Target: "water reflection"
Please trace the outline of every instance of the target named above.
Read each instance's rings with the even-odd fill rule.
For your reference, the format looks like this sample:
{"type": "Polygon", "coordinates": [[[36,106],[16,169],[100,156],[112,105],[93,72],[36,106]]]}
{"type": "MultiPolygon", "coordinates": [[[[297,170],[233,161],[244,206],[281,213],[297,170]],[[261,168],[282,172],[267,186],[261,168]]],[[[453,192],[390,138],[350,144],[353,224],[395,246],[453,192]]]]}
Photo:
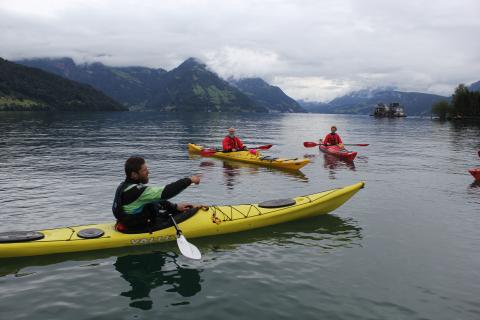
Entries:
{"type": "MultiPolygon", "coordinates": [[[[449,141],[452,145],[452,149],[456,152],[459,152],[467,154],[473,154],[477,152],[480,148],[480,142],[478,138],[480,135],[480,122],[462,121],[450,121],[448,125],[450,130],[448,131],[449,135],[449,141]],[[478,137],[473,139],[472,137],[478,137]]],[[[448,124],[443,124],[445,126],[448,124]]]]}
{"type": "Polygon", "coordinates": [[[295,178],[295,180],[303,182],[308,182],[308,177],[303,172],[294,170],[289,170],[278,168],[270,168],[248,163],[211,158],[213,160],[203,160],[204,158],[197,154],[189,152],[189,160],[200,160],[199,167],[205,169],[209,169],[216,166],[214,165],[221,162],[225,184],[229,190],[233,190],[238,181],[239,177],[243,174],[254,175],[261,173],[276,174],[280,174],[289,176],[295,178]]]}
{"type": "Polygon", "coordinates": [[[204,248],[210,246],[214,251],[219,250],[233,250],[242,244],[258,244],[267,243],[275,247],[288,246],[293,245],[319,247],[326,251],[328,251],[334,248],[350,246],[362,238],[362,228],[358,226],[357,222],[351,218],[343,218],[336,216],[327,214],[315,217],[248,231],[226,235],[216,236],[214,241],[210,238],[201,238],[195,239],[195,244],[204,248]]]}
{"type": "Polygon", "coordinates": [[[467,129],[472,129],[477,130],[480,134],[480,122],[474,120],[468,121],[470,120],[463,120],[461,121],[452,121],[448,122],[451,126],[452,129],[456,131],[459,131],[467,129]]]}
{"type": "Polygon", "coordinates": [[[324,162],[324,168],[329,170],[328,174],[329,178],[330,179],[335,180],[337,172],[342,169],[348,169],[352,171],[355,171],[355,163],[352,161],[345,161],[334,156],[327,154],[323,154],[324,162]]]}
{"type": "Polygon", "coordinates": [[[474,181],[474,182],[470,184],[470,188],[473,189],[480,188],[480,181],[474,181]]]}
{"type": "Polygon", "coordinates": [[[135,255],[151,253],[160,247],[170,247],[169,242],[164,244],[159,244],[154,246],[150,245],[133,247],[118,248],[94,251],[78,252],[59,254],[14,258],[10,258],[2,259],[0,265],[0,278],[13,273],[16,277],[20,277],[24,274],[32,273],[32,270],[28,270],[29,267],[40,267],[52,265],[69,261],[76,261],[81,262],[107,259],[111,257],[115,257],[131,255],[135,255]]]}
{"type": "Polygon", "coordinates": [[[223,161],[224,176],[226,179],[226,185],[230,188],[228,189],[233,189],[235,177],[245,172],[248,174],[256,174],[261,173],[276,174],[280,174],[292,177],[293,178],[298,181],[304,182],[308,182],[308,178],[303,172],[294,170],[287,170],[279,168],[274,168],[264,167],[252,164],[240,162],[224,160],[223,161]]]}
{"type": "Polygon", "coordinates": [[[235,166],[230,163],[224,161],[223,164],[223,171],[224,183],[228,190],[233,190],[236,183],[236,179],[240,173],[240,168],[235,166]]]}
{"type": "Polygon", "coordinates": [[[206,167],[211,167],[215,166],[215,163],[212,161],[201,161],[199,165],[199,166],[203,168],[206,167]]]}
{"type": "Polygon", "coordinates": [[[294,244],[304,246],[317,246],[321,247],[327,251],[334,248],[349,246],[355,241],[362,238],[362,228],[358,226],[357,222],[350,218],[343,218],[336,216],[327,214],[305,220],[298,221],[293,223],[276,226],[272,231],[271,237],[275,240],[276,244],[281,245],[289,245],[294,244]]]}
{"type": "Polygon", "coordinates": [[[324,168],[331,169],[333,170],[339,168],[347,168],[353,171],[355,171],[355,163],[352,161],[346,161],[334,156],[327,154],[323,154],[324,158],[324,168]]]}
{"type": "Polygon", "coordinates": [[[183,297],[190,297],[201,291],[201,285],[200,270],[185,268],[177,264],[176,260],[178,256],[169,253],[161,252],[156,252],[148,254],[123,256],[118,258],[114,264],[115,268],[125,280],[129,282],[131,289],[120,294],[131,299],[130,307],[146,310],[152,309],[153,303],[150,297],[150,292],[157,287],[167,286],[166,292],[173,292],[177,293],[183,297]],[[166,266],[172,264],[176,267],[172,270],[165,270],[166,266]]]}

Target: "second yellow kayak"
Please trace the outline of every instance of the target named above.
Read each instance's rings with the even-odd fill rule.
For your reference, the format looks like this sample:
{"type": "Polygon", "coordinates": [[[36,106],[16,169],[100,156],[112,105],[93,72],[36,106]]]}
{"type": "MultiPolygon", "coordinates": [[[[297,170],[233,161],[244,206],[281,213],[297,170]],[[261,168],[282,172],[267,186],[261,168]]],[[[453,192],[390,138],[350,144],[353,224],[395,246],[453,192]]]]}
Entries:
{"type": "MultiPolygon", "coordinates": [[[[305,158],[298,159],[298,158],[291,159],[281,158],[277,158],[262,156],[258,149],[256,153],[252,153],[249,151],[223,152],[214,152],[211,156],[218,158],[238,161],[271,167],[284,169],[291,170],[299,170],[310,162],[310,160],[305,158]]],[[[203,146],[190,143],[188,146],[189,153],[190,152],[198,153],[207,148],[203,146]]]]}

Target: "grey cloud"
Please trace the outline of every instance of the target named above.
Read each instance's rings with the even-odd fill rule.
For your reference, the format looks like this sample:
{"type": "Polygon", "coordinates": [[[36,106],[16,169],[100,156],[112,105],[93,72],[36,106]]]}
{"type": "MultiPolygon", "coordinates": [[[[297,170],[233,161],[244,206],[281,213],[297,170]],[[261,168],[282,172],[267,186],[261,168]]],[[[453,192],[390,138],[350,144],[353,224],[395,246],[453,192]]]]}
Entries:
{"type": "Polygon", "coordinates": [[[198,57],[223,76],[260,76],[280,86],[296,98],[325,100],[352,90],[373,86],[393,86],[405,90],[449,94],[457,83],[478,81],[480,73],[480,41],[476,40],[480,30],[480,2],[475,0],[446,1],[440,0],[433,2],[420,1],[340,0],[314,1],[102,1],[65,1],[55,0],[47,3],[35,1],[0,1],[0,56],[13,60],[22,58],[71,56],[78,62],[98,61],[113,65],[139,65],[171,69],[190,56],[198,57]]]}

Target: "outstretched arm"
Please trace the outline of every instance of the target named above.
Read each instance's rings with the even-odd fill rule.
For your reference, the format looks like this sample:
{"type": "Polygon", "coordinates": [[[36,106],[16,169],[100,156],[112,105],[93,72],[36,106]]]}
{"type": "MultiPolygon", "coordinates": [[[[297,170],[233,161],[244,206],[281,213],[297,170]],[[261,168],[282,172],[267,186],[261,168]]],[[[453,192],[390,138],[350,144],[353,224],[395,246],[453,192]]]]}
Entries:
{"type": "Polygon", "coordinates": [[[174,197],[180,193],[189,186],[192,182],[190,178],[184,178],[174,182],[167,185],[166,185],[161,195],[161,199],[169,199],[174,197]]]}
{"type": "Polygon", "coordinates": [[[161,195],[161,199],[169,199],[174,197],[180,193],[193,183],[195,184],[199,184],[200,180],[200,178],[196,176],[193,176],[189,178],[184,178],[177,181],[169,184],[164,188],[162,193],[161,195]]]}

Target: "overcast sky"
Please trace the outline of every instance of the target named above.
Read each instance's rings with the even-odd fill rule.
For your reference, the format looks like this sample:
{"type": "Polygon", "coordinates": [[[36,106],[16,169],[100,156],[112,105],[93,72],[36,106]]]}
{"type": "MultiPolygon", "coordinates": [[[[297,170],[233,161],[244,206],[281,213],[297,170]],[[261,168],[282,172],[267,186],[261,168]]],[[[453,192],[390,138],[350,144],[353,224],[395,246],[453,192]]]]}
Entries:
{"type": "Polygon", "coordinates": [[[280,87],[293,98],[320,101],[326,101],[350,91],[370,87],[393,86],[401,90],[426,92],[449,95],[458,83],[469,83],[480,80],[480,0],[389,0],[241,1],[177,0],[173,1],[71,0],[43,1],[24,0],[0,0],[0,57],[11,60],[36,57],[72,57],[77,63],[98,61],[108,65],[123,66],[138,65],[171,69],[189,57],[198,57],[223,77],[259,76],[280,87]]]}

